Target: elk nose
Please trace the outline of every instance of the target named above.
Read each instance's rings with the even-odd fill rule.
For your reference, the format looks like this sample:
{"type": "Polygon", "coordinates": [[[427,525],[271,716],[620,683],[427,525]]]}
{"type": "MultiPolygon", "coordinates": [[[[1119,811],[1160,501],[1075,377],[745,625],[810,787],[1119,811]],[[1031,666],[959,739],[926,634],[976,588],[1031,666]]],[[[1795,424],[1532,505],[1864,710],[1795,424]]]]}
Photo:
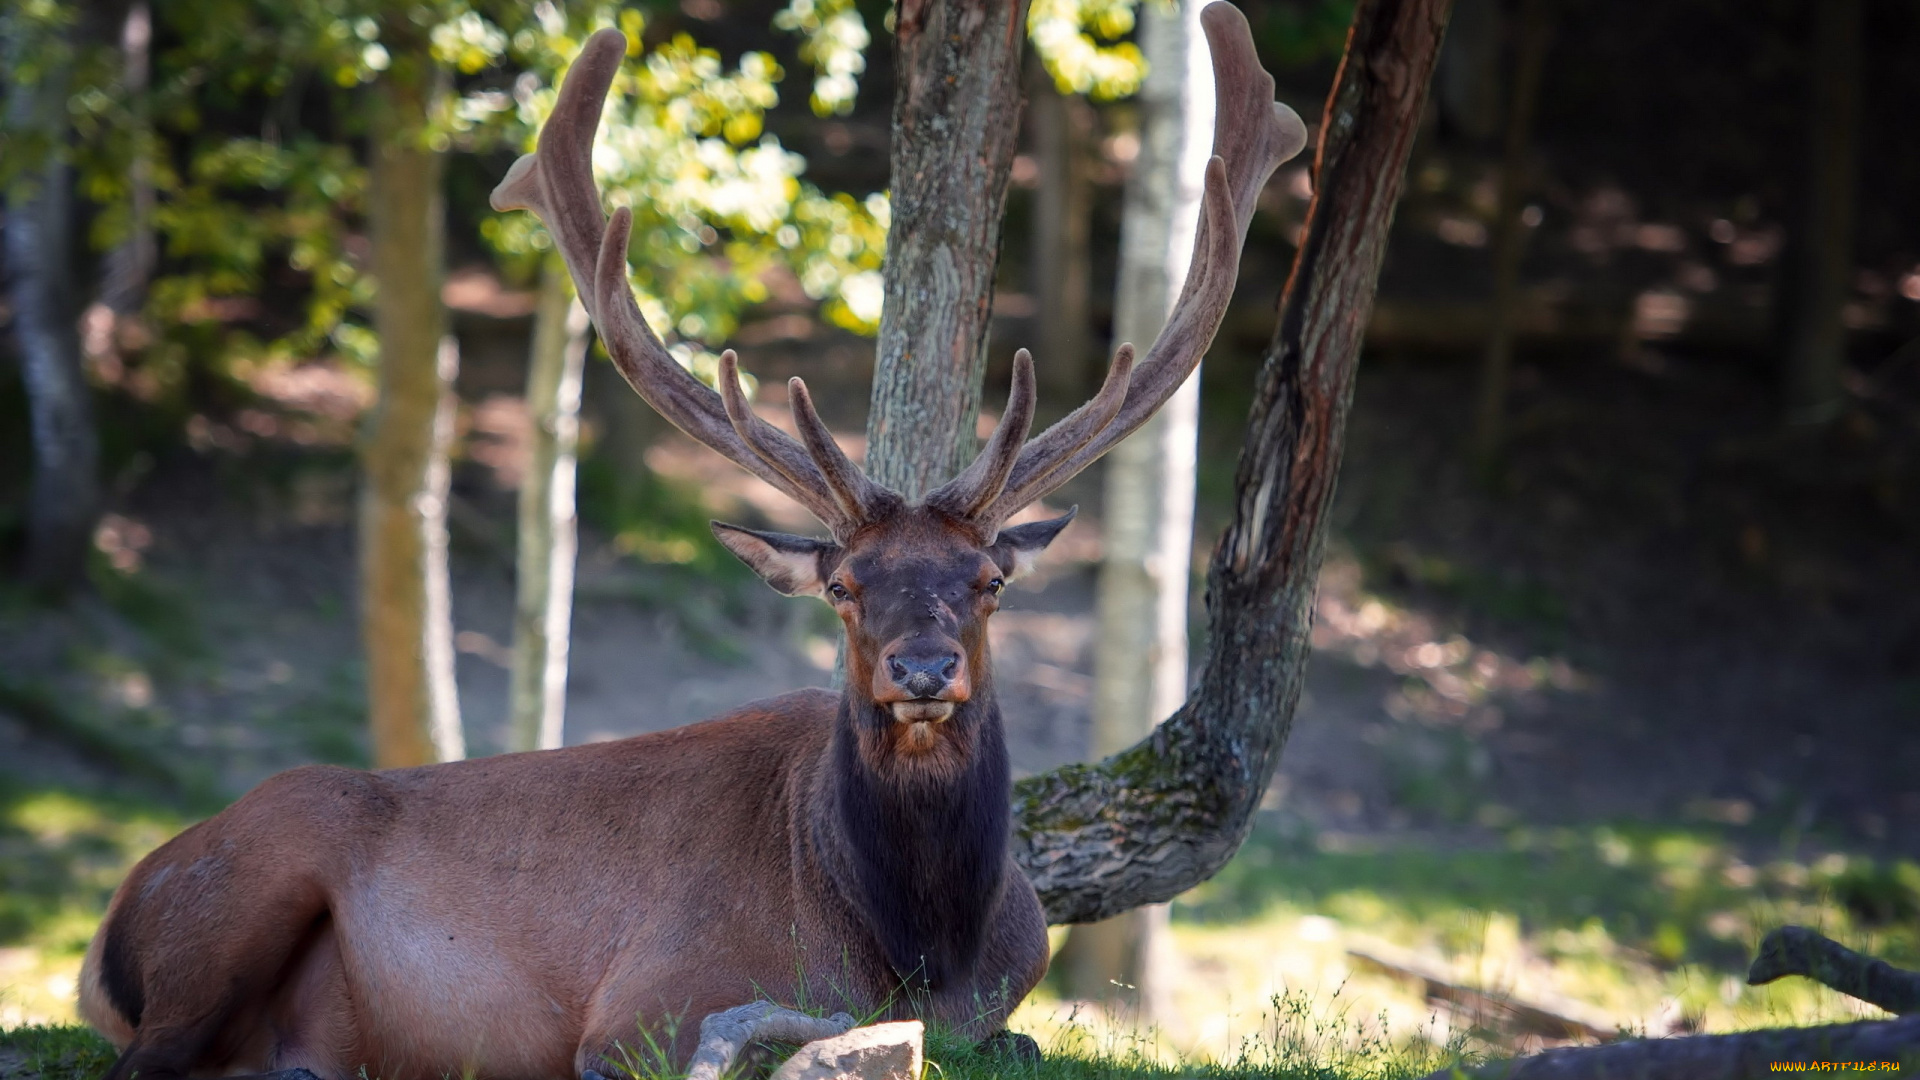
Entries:
{"type": "Polygon", "coordinates": [[[896,685],[914,698],[932,698],[946,687],[957,671],[958,657],[952,654],[940,654],[926,657],[894,656],[887,659],[888,670],[896,685]]]}

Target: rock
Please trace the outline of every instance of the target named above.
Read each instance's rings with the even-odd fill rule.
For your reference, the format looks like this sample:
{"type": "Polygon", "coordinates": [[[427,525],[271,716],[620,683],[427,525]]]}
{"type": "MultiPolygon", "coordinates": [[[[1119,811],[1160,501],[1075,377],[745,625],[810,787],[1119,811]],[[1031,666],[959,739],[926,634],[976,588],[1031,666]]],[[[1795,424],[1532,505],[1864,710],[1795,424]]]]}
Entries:
{"type": "Polygon", "coordinates": [[[923,1060],[924,1024],[917,1020],[878,1024],[854,1029],[843,1034],[809,1043],[772,1074],[771,1080],[920,1080],[923,1060]]]}

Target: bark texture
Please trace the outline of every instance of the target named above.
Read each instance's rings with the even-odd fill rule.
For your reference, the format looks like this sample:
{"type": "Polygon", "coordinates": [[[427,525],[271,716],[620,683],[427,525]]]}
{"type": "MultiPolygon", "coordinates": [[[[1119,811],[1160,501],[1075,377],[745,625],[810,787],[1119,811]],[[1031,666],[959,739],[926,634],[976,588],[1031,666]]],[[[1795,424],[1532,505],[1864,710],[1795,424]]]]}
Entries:
{"type": "MultiPolygon", "coordinates": [[[[1093,738],[1095,755],[1113,755],[1138,742],[1185,701],[1188,675],[1188,625],[1200,376],[1198,367],[1155,416],[1108,454],[1104,473],[1103,558],[1098,588],[1093,738]]],[[[1168,10],[1142,8],[1140,39],[1150,70],[1138,99],[1142,147],[1127,181],[1114,312],[1116,340],[1144,343],[1157,339],[1185,281],[1200,211],[1213,119],[1212,67],[1198,15],[1206,0],[1188,0],[1168,10]]],[[[1122,987],[1147,1019],[1166,1013],[1164,957],[1167,908],[1149,905],[1104,921],[1075,928],[1061,957],[1074,997],[1112,998],[1122,987]]]]}
{"type": "Polygon", "coordinates": [[[1754,1031],[1730,1034],[1624,1041],[1597,1047],[1569,1047],[1462,1071],[1451,1067],[1431,1074],[1426,1080],[1456,1080],[1462,1076],[1501,1080],[1748,1080],[1773,1074],[1775,1063],[1827,1063],[1828,1068],[1803,1071],[1840,1072],[1832,1063],[1899,1063],[1895,1068],[1882,1064],[1874,1072],[1904,1076],[1920,1069],[1920,1015],[1895,1020],[1754,1031]]]}
{"type": "Polygon", "coordinates": [[[1784,386],[1787,422],[1797,425],[1823,424],[1838,415],[1841,405],[1841,377],[1845,356],[1844,307],[1852,280],[1857,193],[1860,107],[1862,0],[1819,0],[1809,5],[1812,21],[1808,161],[1809,175],[1791,339],[1784,386]]]}
{"type": "Polygon", "coordinates": [[[1243,842],[1290,729],[1307,655],[1311,608],[1359,351],[1397,198],[1452,0],[1360,0],[1345,55],[1322,121],[1312,205],[1299,252],[1282,298],[1279,325],[1258,379],[1246,442],[1237,472],[1234,518],[1213,554],[1206,590],[1213,629],[1198,686],[1185,705],[1143,742],[1096,765],[1070,766],[1016,785],[1014,855],[1034,882],[1052,923],[1085,922],[1172,897],[1213,874],[1243,842]]]}
{"type": "Polygon", "coordinates": [[[399,56],[376,90],[370,201],[372,259],[376,278],[375,325],[380,338],[379,399],[362,442],[363,484],[360,515],[362,614],[375,768],[400,767],[461,758],[465,755],[454,678],[446,522],[449,470],[447,455],[455,414],[450,388],[459,362],[440,297],[444,253],[443,156],[427,147],[423,139],[437,80],[422,50],[399,56]]]}
{"type": "Polygon", "coordinates": [[[573,296],[564,264],[555,255],[543,271],[529,364],[526,401],[530,424],[529,461],[519,494],[515,622],[509,692],[510,750],[554,749],[563,745],[572,598],[577,552],[576,476],[581,392],[590,323],[584,308],[573,296]]]}
{"type": "Polygon", "coordinates": [[[868,473],[877,482],[914,500],[964,468],[977,450],[975,434],[1005,196],[1017,142],[1024,7],[1020,0],[971,0],[965,3],[903,0],[896,16],[897,82],[891,128],[892,221],[884,275],[885,294],[868,426],[868,473]]]}
{"type": "MultiPolygon", "coordinates": [[[[16,82],[7,92],[8,126],[45,155],[40,164],[18,179],[7,192],[6,256],[10,271],[14,329],[29,408],[33,462],[27,518],[26,582],[37,588],[60,591],[80,582],[100,501],[98,440],[89,391],[81,368],[76,280],[73,176],[65,154],[70,128],[67,115],[70,63],[57,60],[40,68],[38,82],[16,82]]],[[[8,26],[8,69],[21,70],[23,51],[34,48],[23,25],[8,26]]]]}

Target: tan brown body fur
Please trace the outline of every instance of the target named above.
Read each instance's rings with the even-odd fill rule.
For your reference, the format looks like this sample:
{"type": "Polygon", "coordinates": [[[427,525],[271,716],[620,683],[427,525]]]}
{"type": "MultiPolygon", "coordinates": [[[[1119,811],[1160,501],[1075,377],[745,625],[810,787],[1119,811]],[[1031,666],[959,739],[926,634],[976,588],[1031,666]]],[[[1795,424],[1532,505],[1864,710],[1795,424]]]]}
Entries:
{"type": "Polygon", "coordinates": [[[377,773],[318,766],[284,772],[143,859],[119,891],[82,970],[82,1015],[124,1048],[135,1032],[118,996],[141,996],[140,1040],[156,1052],[115,1072],[158,1078],[185,1051],[199,1076],[300,1067],[341,1080],[360,1069],[387,1080],[469,1071],[480,1077],[574,1077],[616,1042],[637,1047],[642,1025],[658,1037],[678,1023],[672,1056],[683,1061],[700,1017],[757,998],[867,1011],[887,1004],[986,1036],[1045,972],[1045,922],[1032,888],[1010,864],[986,921],[989,933],[973,976],[911,1006],[830,865],[839,856],[809,840],[829,791],[827,768],[839,696],[803,690],[694,726],[592,746],[377,773]],[[133,970],[109,974],[108,949],[133,970]]]}

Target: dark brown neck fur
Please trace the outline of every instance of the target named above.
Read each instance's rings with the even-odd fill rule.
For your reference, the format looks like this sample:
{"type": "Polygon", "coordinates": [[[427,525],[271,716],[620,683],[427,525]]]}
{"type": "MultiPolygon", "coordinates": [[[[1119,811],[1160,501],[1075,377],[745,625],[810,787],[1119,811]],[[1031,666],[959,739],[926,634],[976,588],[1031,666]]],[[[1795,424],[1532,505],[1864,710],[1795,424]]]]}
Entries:
{"type": "Polygon", "coordinates": [[[885,709],[850,692],[842,698],[831,744],[826,798],[817,811],[836,850],[837,884],[873,934],[888,963],[909,991],[941,989],[965,979],[975,967],[985,935],[985,922],[1002,888],[1010,821],[1010,775],[1001,717],[990,686],[983,686],[948,719],[917,739],[885,709]]]}

